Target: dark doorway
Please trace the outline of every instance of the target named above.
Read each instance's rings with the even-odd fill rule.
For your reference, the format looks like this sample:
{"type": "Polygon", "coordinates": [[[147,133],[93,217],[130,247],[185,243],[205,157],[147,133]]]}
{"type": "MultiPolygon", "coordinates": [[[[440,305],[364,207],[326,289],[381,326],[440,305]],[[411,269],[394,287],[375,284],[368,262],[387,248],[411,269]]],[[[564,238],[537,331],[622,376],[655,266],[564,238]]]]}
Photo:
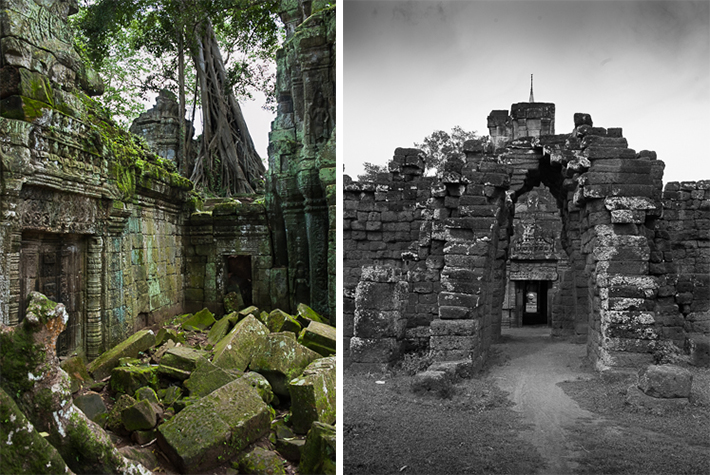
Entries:
{"type": "Polygon", "coordinates": [[[226,267],[227,271],[225,287],[225,294],[235,292],[241,295],[244,305],[248,307],[252,304],[252,275],[251,256],[245,255],[239,256],[226,256],[226,267]]]}
{"type": "Polygon", "coordinates": [[[547,315],[548,311],[547,299],[548,281],[523,281],[523,304],[522,313],[523,317],[522,322],[523,325],[543,325],[548,323],[547,315]]]}
{"type": "Polygon", "coordinates": [[[30,291],[38,291],[53,301],[63,303],[69,316],[66,328],[59,336],[57,342],[57,356],[65,356],[84,346],[85,300],[84,296],[85,262],[85,241],[81,235],[39,233],[23,233],[20,260],[20,320],[24,319],[30,291]]]}

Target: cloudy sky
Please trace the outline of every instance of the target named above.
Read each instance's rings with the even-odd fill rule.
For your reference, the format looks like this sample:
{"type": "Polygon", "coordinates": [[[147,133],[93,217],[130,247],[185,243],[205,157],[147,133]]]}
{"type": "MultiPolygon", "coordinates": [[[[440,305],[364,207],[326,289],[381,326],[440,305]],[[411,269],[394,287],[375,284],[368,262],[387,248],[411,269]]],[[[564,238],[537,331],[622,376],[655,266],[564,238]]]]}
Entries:
{"type": "Polygon", "coordinates": [[[437,129],[449,130],[457,125],[487,136],[486,117],[492,109],[508,109],[512,103],[528,101],[530,73],[535,75],[535,101],[556,103],[556,133],[571,132],[574,112],[590,113],[596,126],[622,128],[631,148],[655,150],[666,165],[664,181],[710,179],[710,154],[704,145],[710,133],[710,11],[708,1],[629,1],[553,0],[446,2],[345,1],[343,5],[343,123],[338,125],[338,134],[344,148],[345,173],[353,177],[362,172],[362,162],[388,163],[396,147],[409,147],[437,129]]]}

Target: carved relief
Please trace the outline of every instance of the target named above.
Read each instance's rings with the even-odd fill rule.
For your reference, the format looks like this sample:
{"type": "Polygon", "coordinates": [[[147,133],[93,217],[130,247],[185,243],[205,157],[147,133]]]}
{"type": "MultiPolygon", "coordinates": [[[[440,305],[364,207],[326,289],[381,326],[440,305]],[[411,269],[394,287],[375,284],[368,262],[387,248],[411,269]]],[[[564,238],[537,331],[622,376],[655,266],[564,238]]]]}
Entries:
{"type": "Polygon", "coordinates": [[[26,187],[21,190],[19,204],[17,210],[22,229],[30,229],[61,233],[93,234],[97,232],[97,219],[102,212],[98,201],[90,197],[63,193],[43,188],[33,187],[26,187]]]}

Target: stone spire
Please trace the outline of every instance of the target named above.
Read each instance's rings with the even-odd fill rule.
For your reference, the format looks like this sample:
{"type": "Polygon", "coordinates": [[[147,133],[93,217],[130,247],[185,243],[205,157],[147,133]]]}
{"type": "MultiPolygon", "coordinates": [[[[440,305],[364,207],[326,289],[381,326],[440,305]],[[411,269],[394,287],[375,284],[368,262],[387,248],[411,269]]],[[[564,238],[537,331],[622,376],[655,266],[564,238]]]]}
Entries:
{"type": "Polygon", "coordinates": [[[532,103],[536,101],[534,101],[533,88],[533,74],[531,74],[531,81],[530,90],[529,101],[527,102],[532,103]]]}

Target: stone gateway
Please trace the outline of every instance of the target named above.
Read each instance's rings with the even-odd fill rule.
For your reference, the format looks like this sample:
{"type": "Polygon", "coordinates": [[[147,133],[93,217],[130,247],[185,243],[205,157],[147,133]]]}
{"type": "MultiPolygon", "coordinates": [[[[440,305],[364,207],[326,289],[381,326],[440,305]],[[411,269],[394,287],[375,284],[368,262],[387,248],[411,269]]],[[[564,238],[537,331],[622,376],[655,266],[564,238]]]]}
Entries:
{"type": "Polygon", "coordinates": [[[397,148],[387,173],[380,173],[373,182],[356,182],[344,177],[344,339],[347,365],[372,371],[397,361],[405,351],[430,351],[441,361],[471,360],[474,366],[481,366],[502,325],[549,324],[554,334],[587,342],[588,355],[598,369],[641,367],[653,362],[660,351],[686,351],[698,364],[706,359],[710,329],[710,180],[662,184],[664,165],[652,151],[630,149],[621,128],[595,127],[589,114],[575,114],[572,133],[555,135],[555,104],[532,102],[512,105],[511,110],[493,110],[488,118],[490,140],[465,142],[465,157],[450,157],[435,177],[424,177],[424,155],[417,149],[397,148]]]}

